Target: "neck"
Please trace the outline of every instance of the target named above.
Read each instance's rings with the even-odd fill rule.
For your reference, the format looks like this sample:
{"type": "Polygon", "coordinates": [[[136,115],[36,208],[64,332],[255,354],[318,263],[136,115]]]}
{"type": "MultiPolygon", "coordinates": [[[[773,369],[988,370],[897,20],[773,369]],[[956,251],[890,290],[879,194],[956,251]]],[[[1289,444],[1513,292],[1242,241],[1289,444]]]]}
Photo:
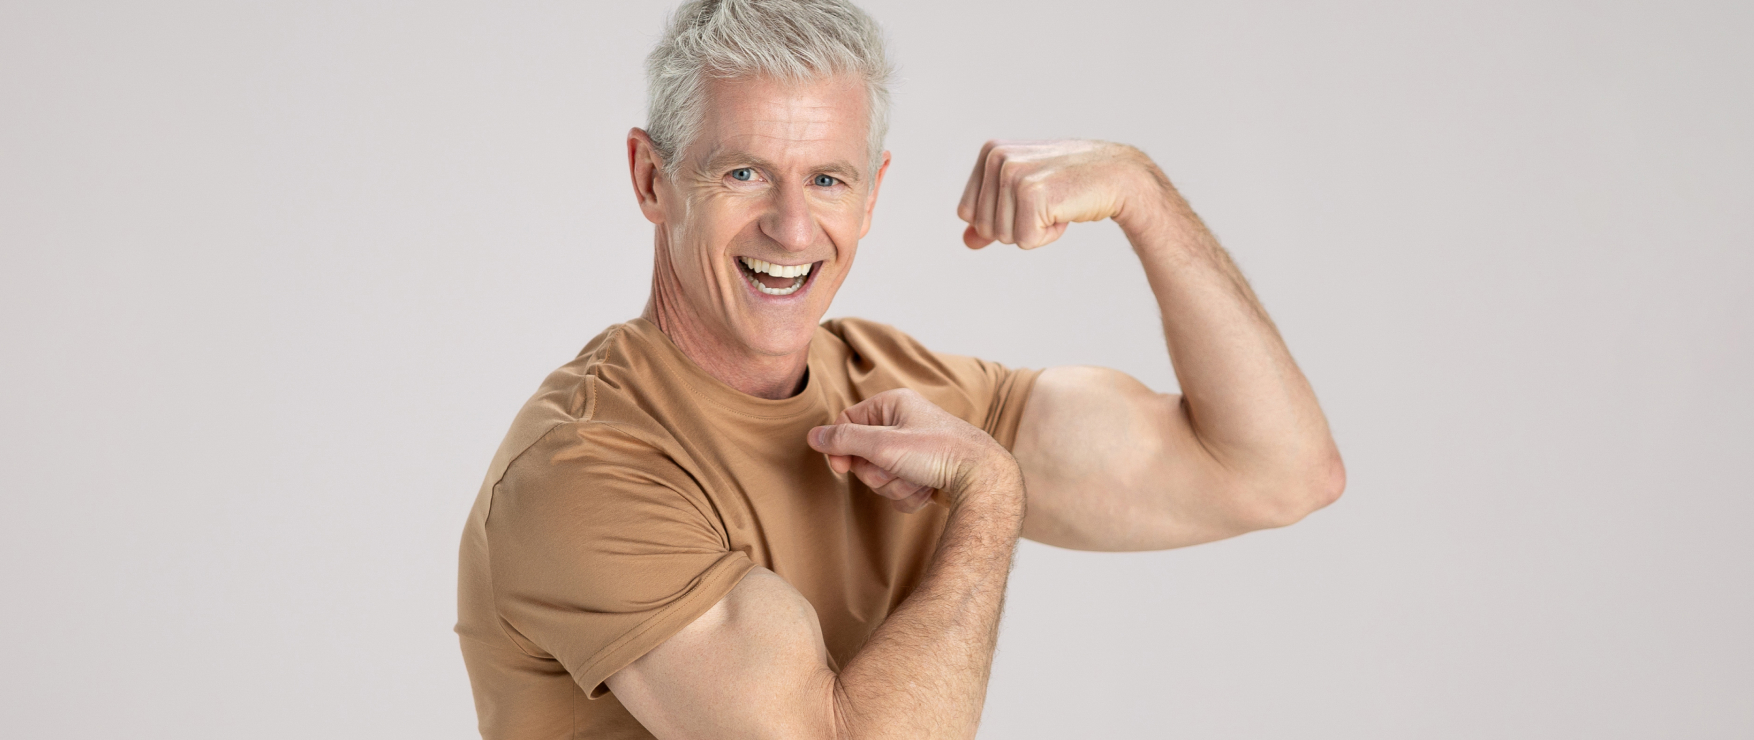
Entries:
{"type": "Polygon", "coordinates": [[[656,325],[687,357],[711,376],[742,393],[773,400],[791,397],[803,390],[807,368],[808,348],[789,355],[777,356],[758,353],[734,341],[727,341],[721,332],[715,332],[681,297],[679,287],[671,274],[661,262],[663,250],[658,250],[660,263],[654,271],[653,288],[642,317],[656,325]]]}

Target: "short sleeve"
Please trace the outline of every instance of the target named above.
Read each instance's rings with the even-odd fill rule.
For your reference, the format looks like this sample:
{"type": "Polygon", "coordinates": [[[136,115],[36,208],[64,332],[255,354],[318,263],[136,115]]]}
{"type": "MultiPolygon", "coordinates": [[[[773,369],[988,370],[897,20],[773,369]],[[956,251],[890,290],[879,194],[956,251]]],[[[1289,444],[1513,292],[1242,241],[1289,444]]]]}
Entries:
{"type": "Polygon", "coordinates": [[[938,355],[960,384],[976,390],[986,401],[986,411],[978,425],[1009,451],[1013,449],[1024,406],[1040,370],[1024,368],[1010,368],[999,363],[956,355],[938,355]]]}
{"type": "Polygon", "coordinates": [[[966,356],[931,351],[910,336],[890,326],[860,319],[845,318],[829,321],[824,327],[841,338],[851,351],[849,374],[864,396],[895,387],[909,387],[951,413],[983,429],[1008,450],[1013,449],[1022,413],[1040,370],[1010,367],[999,363],[966,356]]]}
{"type": "Polygon", "coordinates": [[[728,538],[703,492],[674,461],[601,425],[569,424],[556,428],[512,463],[496,488],[486,527],[492,567],[494,602],[509,639],[534,656],[555,658],[593,699],[607,691],[602,682],[698,618],[727,594],[754,565],[744,552],[729,550],[728,538]]]}

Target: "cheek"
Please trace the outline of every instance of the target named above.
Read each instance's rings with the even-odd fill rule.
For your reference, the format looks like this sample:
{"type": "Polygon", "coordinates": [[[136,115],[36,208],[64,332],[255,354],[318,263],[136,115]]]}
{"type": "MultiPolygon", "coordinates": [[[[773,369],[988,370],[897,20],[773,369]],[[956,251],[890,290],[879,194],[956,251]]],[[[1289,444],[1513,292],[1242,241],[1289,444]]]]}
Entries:
{"type": "Polygon", "coordinates": [[[864,211],[855,203],[843,203],[819,212],[819,224],[837,246],[849,249],[867,230],[864,211]]]}
{"type": "Polygon", "coordinates": [[[690,210],[689,217],[674,230],[686,259],[698,267],[700,272],[710,275],[717,272],[731,252],[733,246],[752,226],[747,219],[716,204],[696,204],[690,210]]]}

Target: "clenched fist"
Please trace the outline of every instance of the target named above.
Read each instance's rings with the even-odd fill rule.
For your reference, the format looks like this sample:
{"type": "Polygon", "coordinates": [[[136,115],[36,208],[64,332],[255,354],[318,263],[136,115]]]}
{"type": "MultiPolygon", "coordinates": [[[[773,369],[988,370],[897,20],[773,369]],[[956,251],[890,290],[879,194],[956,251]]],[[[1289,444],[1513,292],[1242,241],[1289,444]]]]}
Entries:
{"type": "Polygon", "coordinates": [[[1159,203],[1169,184],[1149,158],[1131,146],[1092,140],[1056,140],[1052,141],[989,141],[983,146],[958,207],[958,217],[970,224],[963,237],[966,246],[977,249],[996,241],[1030,249],[1050,243],[1060,237],[1070,223],[1124,218],[1130,207],[1159,203]]]}

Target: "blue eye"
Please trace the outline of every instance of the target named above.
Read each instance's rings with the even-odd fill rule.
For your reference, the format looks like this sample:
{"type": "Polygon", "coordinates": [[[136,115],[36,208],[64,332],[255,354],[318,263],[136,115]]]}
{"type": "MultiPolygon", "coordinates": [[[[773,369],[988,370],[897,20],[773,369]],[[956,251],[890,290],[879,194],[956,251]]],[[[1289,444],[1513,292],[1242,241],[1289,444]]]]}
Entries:
{"type": "Polygon", "coordinates": [[[745,181],[752,180],[754,176],[754,171],[750,168],[738,168],[730,172],[731,178],[741,181],[745,181]]]}
{"type": "Polygon", "coordinates": [[[837,180],[831,176],[819,174],[813,178],[813,183],[820,187],[830,187],[836,184],[837,180]]]}

